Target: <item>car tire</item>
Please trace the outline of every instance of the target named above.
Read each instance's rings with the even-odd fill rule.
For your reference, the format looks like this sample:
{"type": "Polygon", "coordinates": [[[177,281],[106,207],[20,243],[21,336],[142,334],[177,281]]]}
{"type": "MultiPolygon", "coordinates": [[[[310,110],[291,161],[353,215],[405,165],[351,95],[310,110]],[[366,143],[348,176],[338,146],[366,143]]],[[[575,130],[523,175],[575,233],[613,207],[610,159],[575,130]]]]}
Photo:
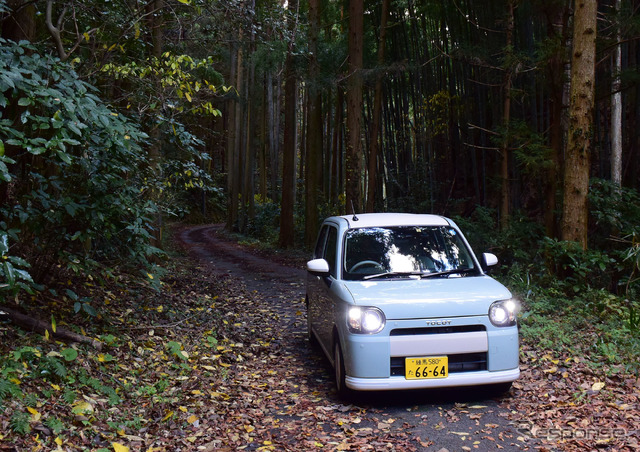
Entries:
{"type": "Polygon", "coordinates": [[[352,395],[352,391],[346,386],[345,377],[346,377],[345,372],[344,359],[339,340],[336,338],[334,345],[334,369],[336,389],[339,396],[343,398],[346,398],[352,395]]]}

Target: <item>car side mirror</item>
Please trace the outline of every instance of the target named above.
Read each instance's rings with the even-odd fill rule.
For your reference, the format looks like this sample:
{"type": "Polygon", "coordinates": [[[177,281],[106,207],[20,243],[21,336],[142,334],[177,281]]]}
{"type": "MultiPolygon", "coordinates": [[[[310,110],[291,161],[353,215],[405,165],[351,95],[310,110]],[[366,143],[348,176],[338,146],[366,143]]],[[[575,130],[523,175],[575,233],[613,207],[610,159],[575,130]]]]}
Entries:
{"type": "Polygon", "coordinates": [[[496,255],[492,253],[483,253],[481,261],[481,264],[484,271],[488,270],[489,268],[498,264],[498,259],[496,255]]]}
{"type": "Polygon", "coordinates": [[[329,274],[330,270],[329,263],[324,259],[315,259],[307,262],[307,271],[313,274],[320,276],[325,276],[329,274]]]}

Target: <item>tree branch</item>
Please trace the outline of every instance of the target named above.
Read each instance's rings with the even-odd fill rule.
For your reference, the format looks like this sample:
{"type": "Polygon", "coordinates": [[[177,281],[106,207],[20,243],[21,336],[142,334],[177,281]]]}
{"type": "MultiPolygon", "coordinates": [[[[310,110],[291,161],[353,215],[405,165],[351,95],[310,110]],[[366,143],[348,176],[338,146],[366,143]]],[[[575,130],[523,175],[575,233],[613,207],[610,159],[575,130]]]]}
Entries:
{"type": "Polygon", "coordinates": [[[101,342],[97,340],[68,330],[63,328],[57,327],[55,333],[50,323],[42,320],[31,317],[3,306],[0,309],[0,317],[6,317],[14,323],[28,330],[43,334],[48,330],[49,336],[73,342],[84,343],[91,345],[97,350],[101,350],[102,346],[101,342]]]}
{"type": "MultiPolygon", "coordinates": [[[[57,22],[57,26],[53,24],[52,15],[52,9],[54,0],[47,0],[45,22],[51,36],[56,46],[59,57],[62,61],[66,61],[82,42],[84,35],[77,33],[77,38],[75,43],[69,51],[70,52],[65,51],[61,35],[62,24],[67,11],[65,6],[57,22]]],[[[95,32],[98,28],[93,28],[86,33],[90,35],[95,32]]]]}
{"type": "Polygon", "coordinates": [[[64,49],[61,37],[60,29],[53,25],[52,16],[52,10],[53,0],[47,0],[45,20],[46,25],[53,39],[57,49],[59,57],[63,61],[67,60],[69,56],[64,49]]]}

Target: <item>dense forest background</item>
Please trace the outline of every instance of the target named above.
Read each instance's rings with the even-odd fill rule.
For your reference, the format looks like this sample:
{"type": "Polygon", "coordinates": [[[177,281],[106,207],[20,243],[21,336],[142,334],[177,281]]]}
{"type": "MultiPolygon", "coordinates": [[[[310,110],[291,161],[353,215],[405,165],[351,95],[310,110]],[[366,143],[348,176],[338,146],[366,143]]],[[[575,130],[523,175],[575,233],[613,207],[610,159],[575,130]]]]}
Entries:
{"type": "MultiPolygon", "coordinates": [[[[403,211],[444,214],[459,220],[476,246],[495,250],[510,272],[558,278],[571,294],[590,286],[632,299],[638,282],[640,205],[639,1],[635,0],[587,1],[473,1],[385,0],[378,2],[318,0],[264,1],[155,0],[39,1],[0,0],[2,44],[0,51],[0,214],[1,290],[11,299],[41,290],[65,272],[108,275],[114,268],[132,268],[149,278],[162,272],[162,231],[173,220],[226,222],[228,229],[283,248],[311,246],[323,216],[354,211],[403,211]]],[[[75,308],[93,312],[91,305],[75,300],[75,308]]]]}

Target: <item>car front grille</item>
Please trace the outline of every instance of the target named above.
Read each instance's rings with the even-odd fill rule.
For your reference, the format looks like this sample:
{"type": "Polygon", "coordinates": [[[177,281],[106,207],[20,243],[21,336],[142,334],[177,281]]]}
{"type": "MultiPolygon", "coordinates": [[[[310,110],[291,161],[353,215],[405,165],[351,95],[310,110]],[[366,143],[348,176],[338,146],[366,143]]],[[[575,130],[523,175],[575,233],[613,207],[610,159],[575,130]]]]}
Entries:
{"type": "Polygon", "coordinates": [[[482,331],[486,331],[486,326],[479,324],[475,325],[444,326],[434,327],[404,328],[394,329],[390,331],[390,336],[403,336],[424,335],[439,334],[462,333],[482,331]]]}
{"type": "MultiPolygon", "coordinates": [[[[390,336],[401,337],[413,337],[419,340],[416,336],[422,336],[443,335],[459,333],[469,333],[486,332],[486,325],[478,324],[470,325],[456,325],[412,328],[397,328],[390,331],[390,336]]],[[[448,374],[481,371],[488,369],[487,363],[488,355],[486,351],[482,352],[475,352],[447,354],[448,358],[448,374]]],[[[390,368],[391,376],[405,376],[405,356],[391,357],[390,368]]]]}
{"type": "MultiPolygon", "coordinates": [[[[474,353],[456,354],[448,355],[448,374],[487,370],[487,352],[481,352],[479,353],[474,353]]],[[[391,376],[405,376],[405,357],[392,357],[390,366],[391,376]]]]}

